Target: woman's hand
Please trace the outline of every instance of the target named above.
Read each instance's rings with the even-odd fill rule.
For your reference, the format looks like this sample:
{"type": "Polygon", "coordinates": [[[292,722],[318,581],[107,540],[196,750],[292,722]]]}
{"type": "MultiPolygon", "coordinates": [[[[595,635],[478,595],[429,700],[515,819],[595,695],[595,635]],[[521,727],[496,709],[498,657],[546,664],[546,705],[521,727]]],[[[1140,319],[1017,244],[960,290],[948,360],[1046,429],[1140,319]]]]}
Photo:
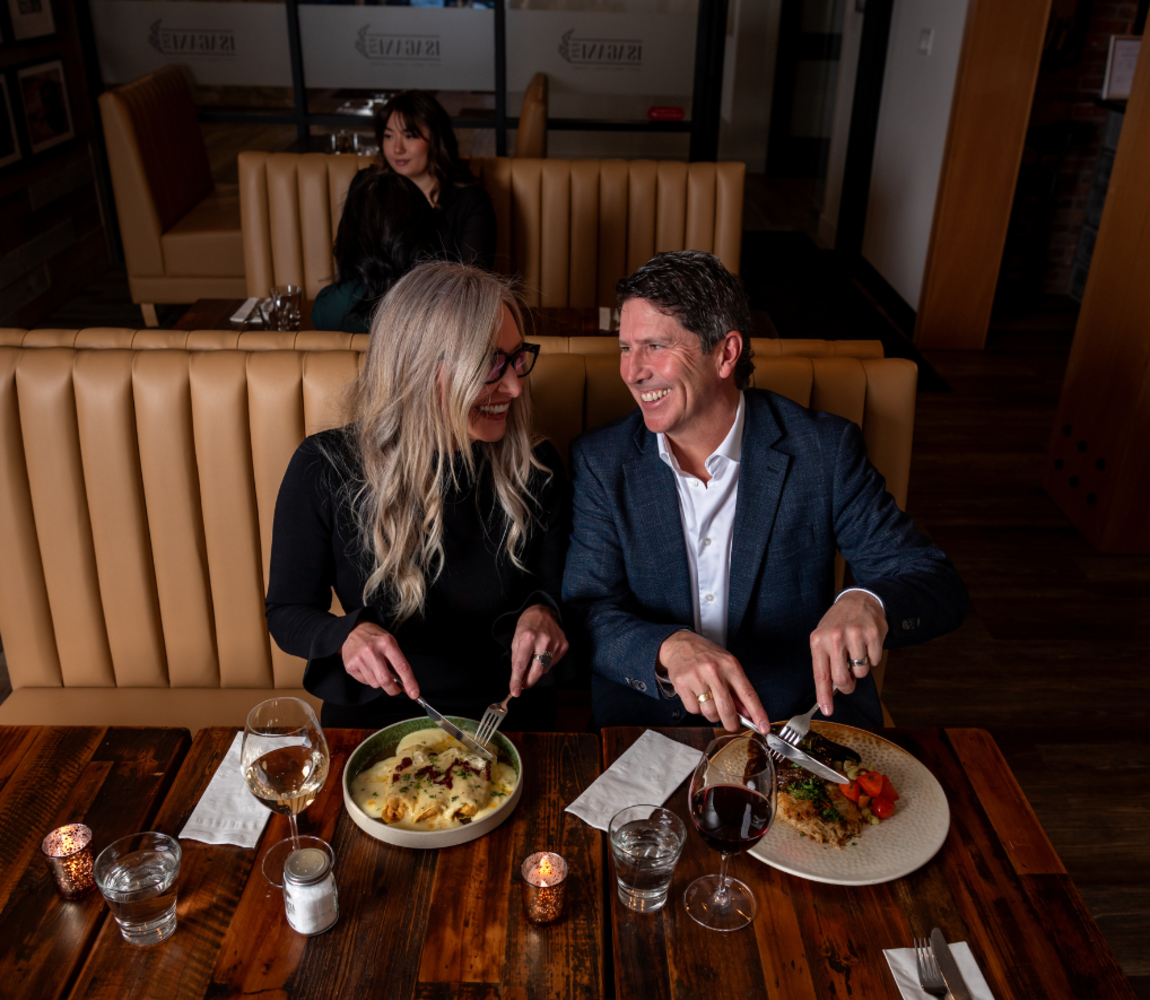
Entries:
{"type": "Polygon", "coordinates": [[[419,688],[410,666],[403,655],[394,637],[387,631],[371,622],[362,622],[353,629],[341,648],[345,669],[350,676],[369,687],[381,688],[388,694],[394,696],[404,691],[412,699],[419,697],[419,688]]]}
{"type": "Polygon", "coordinates": [[[548,670],[564,656],[570,645],[550,606],[540,604],[529,607],[520,615],[511,646],[512,659],[511,694],[518,697],[524,689],[533,687],[548,670]],[[550,653],[550,662],[546,667],[537,655],[550,653]]]}

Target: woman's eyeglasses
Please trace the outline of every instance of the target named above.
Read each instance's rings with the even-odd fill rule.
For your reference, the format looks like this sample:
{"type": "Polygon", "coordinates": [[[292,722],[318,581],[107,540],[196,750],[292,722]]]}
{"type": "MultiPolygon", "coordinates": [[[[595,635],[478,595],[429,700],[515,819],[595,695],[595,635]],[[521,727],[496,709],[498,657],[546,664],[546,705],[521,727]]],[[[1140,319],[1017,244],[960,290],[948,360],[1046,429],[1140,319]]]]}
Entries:
{"type": "Polygon", "coordinates": [[[540,350],[540,344],[523,343],[519,348],[509,354],[497,349],[493,351],[491,366],[484,384],[493,384],[499,382],[504,376],[509,366],[513,368],[516,375],[521,379],[529,374],[533,368],[540,350]]]}

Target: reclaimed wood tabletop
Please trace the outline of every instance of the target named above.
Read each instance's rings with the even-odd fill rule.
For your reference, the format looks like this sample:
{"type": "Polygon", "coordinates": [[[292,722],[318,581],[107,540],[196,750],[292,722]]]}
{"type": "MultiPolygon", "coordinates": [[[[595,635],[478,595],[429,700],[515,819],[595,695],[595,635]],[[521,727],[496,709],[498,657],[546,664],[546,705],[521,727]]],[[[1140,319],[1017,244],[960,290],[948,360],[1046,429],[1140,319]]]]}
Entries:
{"type": "Polygon", "coordinates": [[[59,897],[39,845],[46,834],[61,826],[81,822],[91,827],[93,857],[117,838],[149,828],[191,741],[186,729],[32,726],[0,728],[0,994],[9,1000],[28,998],[46,1000],[67,995],[94,940],[103,925],[115,925],[98,891],[68,902],[59,897]]]}
{"type": "MultiPolygon", "coordinates": [[[[323,934],[306,938],[286,923],[282,893],[265,882],[259,867],[266,849],[289,834],[287,818],[273,814],[256,850],[184,840],[175,934],[163,944],[139,949],[124,942],[113,924],[104,926],[72,992],[73,998],[214,998],[257,996],[282,998],[395,997],[411,998],[600,997],[604,990],[604,836],[562,810],[600,773],[600,745],[593,735],[508,733],[524,760],[524,792],[510,817],[490,834],[468,844],[441,850],[408,850],[378,842],[356,827],[342,804],[342,773],[349,756],[370,731],[327,729],[331,766],[325,788],[300,819],[300,833],[320,836],[333,846],[340,912],[337,923],[323,934]],[[535,928],[525,921],[521,908],[519,863],[540,848],[559,851],[571,866],[566,919],[550,928],[535,928]]],[[[178,834],[238,732],[222,727],[200,731],[152,827],[178,834]]]]}
{"type": "MultiPolygon", "coordinates": [[[[967,941],[996,1000],[1078,998],[1135,1000],[1135,995],[990,735],[977,729],[884,729],[879,733],[921,761],[940,782],[950,803],[951,825],[945,842],[936,857],[908,876],[878,885],[844,886],[821,883],[783,873],[745,854],[731,859],[729,872],[753,888],[759,903],[758,914],[748,929],[725,933],[707,930],[690,918],[682,904],[683,891],[694,878],[719,871],[719,858],[691,828],[685,781],[666,804],[688,822],[688,838],[664,909],[654,914],[636,914],[620,904],[616,892],[609,893],[616,995],[620,1000],[705,996],[824,1000],[854,997],[899,999],[899,994],[882,951],[907,947],[939,925],[949,941],[967,941]]],[[[604,729],[604,767],[609,766],[643,734],[640,727],[604,729]]],[[[711,729],[659,729],[664,735],[702,750],[713,735],[711,729]]],[[[608,882],[614,887],[614,865],[609,863],[608,882]]]]}

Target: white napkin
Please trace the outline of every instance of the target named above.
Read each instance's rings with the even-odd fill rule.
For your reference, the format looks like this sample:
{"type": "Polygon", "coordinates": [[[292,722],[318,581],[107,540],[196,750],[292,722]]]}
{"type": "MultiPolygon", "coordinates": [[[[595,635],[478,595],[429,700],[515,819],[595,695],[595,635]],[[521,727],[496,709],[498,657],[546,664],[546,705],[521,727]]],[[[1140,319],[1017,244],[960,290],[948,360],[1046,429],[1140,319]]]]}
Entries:
{"type": "MultiPolygon", "coordinates": [[[[909,948],[887,950],[883,952],[887,960],[896,983],[905,1000],[934,1000],[920,988],[914,950],[909,948]]],[[[950,947],[956,962],[974,1000],[995,1000],[969,947],[965,942],[951,942],[950,947]]]]}
{"type": "Polygon", "coordinates": [[[231,844],[250,849],[257,845],[271,811],[254,797],[244,781],[241,765],[241,753],[243,733],[239,732],[178,837],[213,844],[231,844]]]}
{"type": "Polygon", "coordinates": [[[701,751],[677,742],[649,729],[566,809],[596,828],[606,831],[613,816],[622,809],[633,805],[648,804],[661,805],[681,782],[694,770],[701,757],[701,751]]]}

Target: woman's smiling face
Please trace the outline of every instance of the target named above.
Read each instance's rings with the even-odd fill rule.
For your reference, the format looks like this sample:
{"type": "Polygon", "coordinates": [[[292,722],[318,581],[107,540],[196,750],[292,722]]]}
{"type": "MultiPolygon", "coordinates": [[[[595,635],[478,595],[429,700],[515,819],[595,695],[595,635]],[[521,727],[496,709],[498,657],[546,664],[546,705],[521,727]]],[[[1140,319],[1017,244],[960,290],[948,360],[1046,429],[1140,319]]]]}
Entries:
{"type": "MultiPolygon", "coordinates": [[[[496,382],[485,386],[468,412],[468,431],[471,442],[481,441],[492,443],[499,441],[505,434],[508,414],[514,402],[523,392],[523,384],[512,365],[507,365],[502,377],[496,382]]],[[[503,318],[493,347],[508,356],[518,349],[523,342],[520,331],[510,311],[505,304],[502,308],[503,318]]]]}

